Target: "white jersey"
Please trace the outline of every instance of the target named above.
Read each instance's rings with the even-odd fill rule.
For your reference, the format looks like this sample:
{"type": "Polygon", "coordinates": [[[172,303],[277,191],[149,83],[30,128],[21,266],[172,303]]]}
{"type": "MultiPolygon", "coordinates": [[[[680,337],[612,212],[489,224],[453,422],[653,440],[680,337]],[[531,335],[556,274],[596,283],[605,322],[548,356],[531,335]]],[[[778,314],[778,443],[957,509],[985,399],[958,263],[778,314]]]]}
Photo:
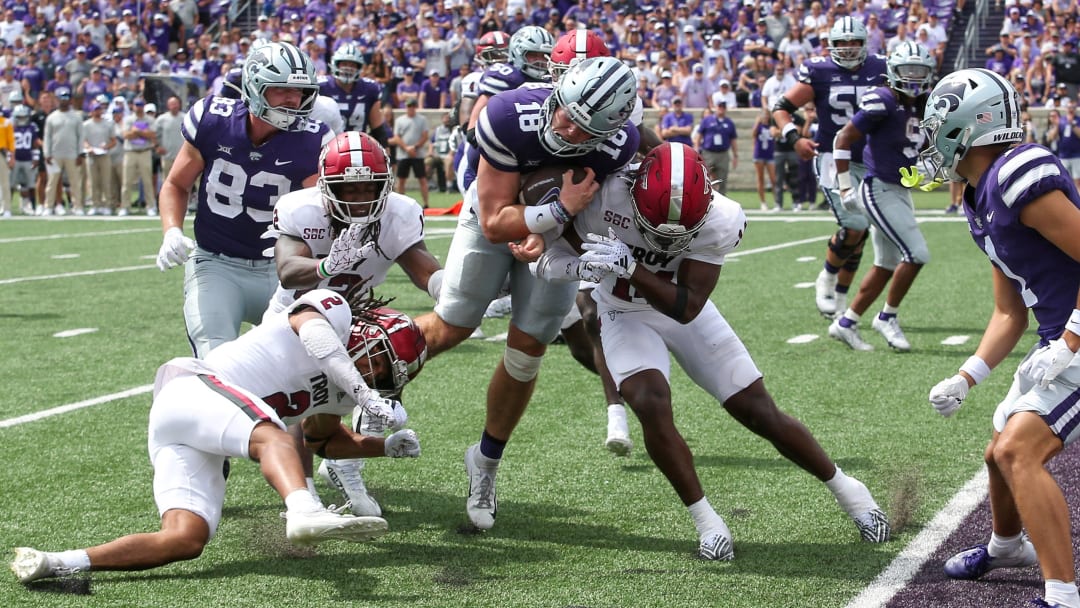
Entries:
{"type": "MultiPolygon", "coordinates": [[[[365,282],[370,289],[383,283],[391,266],[406,250],[423,241],[424,235],[423,209],[414,199],[397,193],[389,193],[384,214],[381,218],[378,243],[383,255],[375,253],[366,257],[352,270],[324,280],[317,286],[343,293],[356,283],[365,282]]],[[[334,239],[331,228],[331,219],[323,204],[321,192],[316,186],[290,193],[280,198],[275,207],[275,221],[270,231],[275,238],[283,234],[301,239],[307,244],[315,258],[323,258],[328,255],[334,239]]],[[[298,290],[284,288],[279,284],[269,303],[267,315],[283,310],[291,304],[297,296],[298,290]]]]}
{"type": "Polygon", "coordinates": [[[310,305],[324,315],[343,344],[347,344],[351,332],[352,316],[350,308],[344,298],[331,290],[313,290],[302,296],[291,306],[279,313],[264,317],[264,322],[237,338],[214,349],[202,360],[188,357],[173,359],[160,367],[155,378],[154,391],[155,397],[169,381],[183,376],[200,375],[213,376],[227,385],[241,389],[261,399],[274,410],[284,424],[292,424],[314,414],[348,415],[356,404],[330,383],[315,360],[309,354],[289,322],[289,313],[299,306],[310,305]]]}
{"type": "MultiPolygon", "coordinates": [[[[715,192],[704,224],[688,249],[674,256],[655,251],[648,245],[635,225],[630,181],[625,173],[606,180],[597,196],[574,220],[574,228],[584,243],[588,233],[607,235],[609,227],[613,228],[617,237],[630,248],[637,263],[660,276],[670,276],[671,282],[676,283],[680,265],[686,258],[722,266],[726,255],[739,244],[746,226],[746,218],[740,204],[715,192]]],[[[627,311],[651,310],[652,306],[642,297],[638,295],[628,281],[609,273],[594,291],[593,297],[603,308],[627,311]]]]}
{"type": "Polygon", "coordinates": [[[344,121],[339,110],[337,101],[331,97],[324,95],[318,95],[315,100],[309,118],[313,120],[317,120],[326,124],[332,134],[337,135],[345,131],[345,126],[344,121]]]}
{"type": "Polygon", "coordinates": [[[635,104],[628,120],[630,123],[636,127],[640,127],[643,122],[644,112],[643,102],[640,96],[635,96],[635,104]]]}
{"type": "Polygon", "coordinates": [[[479,85],[480,80],[483,75],[483,71],[474,71],[462,77],[461,84],[461,98],[469,98],[474,99],[478,98],[480,94],[479,85]]]}

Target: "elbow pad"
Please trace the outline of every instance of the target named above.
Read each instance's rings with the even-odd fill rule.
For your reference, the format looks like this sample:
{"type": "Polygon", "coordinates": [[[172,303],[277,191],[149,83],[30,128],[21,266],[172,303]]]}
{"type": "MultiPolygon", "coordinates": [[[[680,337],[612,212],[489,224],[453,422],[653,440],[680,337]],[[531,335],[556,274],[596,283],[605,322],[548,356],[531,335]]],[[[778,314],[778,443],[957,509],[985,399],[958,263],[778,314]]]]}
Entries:
{"type": "Polygon", "coordinates": [[[476,135],[475,131],[476,131],[475,127],[465,130],[465,136],[467,141],[474,149],[479,147],[477,142],[476,135]]]}

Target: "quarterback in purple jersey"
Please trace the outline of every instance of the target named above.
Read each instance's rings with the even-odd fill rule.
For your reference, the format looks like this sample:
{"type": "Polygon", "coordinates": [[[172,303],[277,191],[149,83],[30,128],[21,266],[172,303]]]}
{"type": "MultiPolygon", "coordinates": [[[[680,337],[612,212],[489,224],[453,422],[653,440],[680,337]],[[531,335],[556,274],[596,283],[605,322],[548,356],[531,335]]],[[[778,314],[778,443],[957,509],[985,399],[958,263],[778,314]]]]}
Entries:
{"type": "Polygon", "coordinates": [[[450,245],[440,297],[434,312],[417,318],[433,356],[465,340],[481,322],[484,312],[509,275],[513,311],[504,355],[493,376],[488,392],[487,419],[480,443],[469,447],[465,459],[471,487],[466,509],[471,522],[480,530],[493,527],[496,508],[494,478],[502,450],[528,404],[547,345],[558,333],[564,317],[574,304],[578,284],[557,284],[535,278],[524,261],[539,256],[544,233],[557,232],[570,217],[583,210],[599,187],[595,177],[608,175],[629,162],[638,149],[638,132],[628,121],[635,104],[636,82],[631,69],[615,58],[588,58],[569,69],[555,87],[527,87],[494,96],[482,111],[477,124],[477,139],[481,153],[477,178],[465,195],[466,207],[450,245]],[[585,177],[576,184],[567,170],[557,199],[527,207],[518,201],[521,176],[541,167],[569,163],[585,167],[585,177]]]}
{"type": "Polygon", "coordinates": [[[363,63],[363,53],[355,44],[350,43],[341,46],[333,54],[330,61],[331,78],[321,78],[319,82],[320,94],[330,97],[336,101],[347,130],[370,133],[382,147],[387,146],[387,136],[384,126],[384,118],[380,99],[382,87],[378,82],[359,76],[363,63]]]}
{"type": "MultiPolygon", "coordinates": [[[[849,182],[840,183],[834,169],[832,145],[836,135],[855,113],[860,99],[869,90],[883,84],[886,68],[884,56],[868,55],[866,47],[867,31],[863,23],[854,18],[845,16],[837,19],[829,33],[829,57],[817,56],[806,59],[797,71],[797,83],[780,97],[772,109],[774,118],[783,138],[794,144],[796,152],[805,160],[814,159],[820,188],[841,227],[829,241],[824,268],[818,276],[815,288],[816,305],[822,314],[831,317],[843,310],[848,290],[859,264],[869,222],[868,218],[859,210],[849,211],[842,206],[839,191],[853,187],[849,182]],[[812,101],[818,111],[818,132],[814,139],[800,138],[791,116],[796,110],[812,101]]],[[[858,144],[850,150],[851,169],[848,178],[859,182],[863,175],[862,154],[863,144],[858,144]]]]}
{"type": "Polygon", "coordinates": [[[867,173],[859,185],[841,192],[842,204],[847,207],[861,207],[873,225],[874,263],[863,279],[850,307],[839,312],[829,328],[829,334],[855,350],[868,351],[874,348],[862,339],[855,324],[890,282],[885,306],[872,322],[873,329],[881,333],[891,347],[899,351],[910,351],[910,344],[900,327],[897,317],[899,307],[921,269],[930,259],[927,243],[916,221],[910,189],[918,185],[918,151],[923,138],[918,128],[917,106],[922,96],[929,90],[935,63],[925,46],[909,41],[898,45],[888,59],[887,76],[890,86],[873,89],[860,99],[860,108],[850,122],[842,128],[835,141],[836,170],[838,175],[849,172],[851,161],[840,156],[865,137],[864,159],[867,173]]]}
{"type": "Polygon", "coordinates": [[[931,91],[922,120],[931,144],[923,154],[938,178],[965,182],[963,201],[971,235],[992,265],[994,308],[976,352],[961,365],[957,373],[934,386],[929,393],[930,404],[942,415],[951,416],[961,405],[971,387],[981,382],[1006,358],[1024,336],[1031,310],[1038,324],[1039,341],[1016,368],[1010,390],[994,411],[992,437],[983,455],[989,474],[992,532],[989,542],[961,551],[944,563],[945,574],[954,579],[975,579],[995,568],[1040,565],[1046,593],[1034,603],[1041,606],[1080,607],[1071,539],[1069,508],[1056,481],[1045,468],[1046,463],[1080,436],[1080,358],[1074,354],[1080,347],[1080,235],[1080,194],[1059,159],[1043,146],[1022,143],[1026,133],[1020,117],[1021,100],[1011,82],[986,69],[965,69],[946,75],[931,91]]]}
{"type": "Polygon", "coordinates": [[[161,215],[164,237],[157,264],[163,270],[185,263],[185,322],[193,351],[201,357],[215,347],[237,337],[242,321],[258,323],[278,282],[273,259],[263,253],[273,244],[262,236],[272,219],[273,207],[280,195],[316,184],[319,152],[332,136],[323,123],[307,120],[319,90],[310,60],[289,43],[269,43],[250,53],[243,66],[242,100],[210,96],[193,104],[182,124],[185,141],[172,168],[161,189],[161,215]],[[182,229],[189,193],[199,178],[198,205],[194,221],[195,242],[183,235],[182,229]]]}

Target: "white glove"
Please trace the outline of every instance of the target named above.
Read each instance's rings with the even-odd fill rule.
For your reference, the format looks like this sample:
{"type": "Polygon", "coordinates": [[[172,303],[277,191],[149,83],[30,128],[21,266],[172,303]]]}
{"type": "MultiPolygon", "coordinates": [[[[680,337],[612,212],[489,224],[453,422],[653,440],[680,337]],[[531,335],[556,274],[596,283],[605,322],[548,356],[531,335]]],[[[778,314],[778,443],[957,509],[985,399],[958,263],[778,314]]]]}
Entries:
{"type": "Polygon", "coordinates": [[[1048,345],[1038,350],[1022,364],[1018,370],[1020,374],[1025,376],[1045,389],[1057,378],[1059,374],[1067,368],[1075,355],[1064,340],[1060,339],[1050,341],[1048,345]]]}
{"type": "Polygon", "coordinates": [[[382,421],[391,431],[396,431],[404,427],[408,417],[406,412],[400,401],[374,396],[359,406],[370,415],[382,421]]]}
{"type": "Polygon", "coordinates": [[[578,279],[589,282],[598,283],[602,281],[604,277],[613,272],[618,272],[613,264],[587,261],[579,261],[574,272],[578,279]]]}
{"type": "Polygon", "coordinates": [[[857,192],[854,188],[841,191],[841,204],[844,209],[850,212],[857,212],[861,211],[860,204],[858,199],[857,192]]]}
{"type": "Polygon", "coordinates": [[[321,274],[329,276],[335,276],[350,269],[370,253],[373,247],[372,242],[361,246],[360,242],[365,227],[358,224],[352,224],[333,241],[327,257],[320,263],[321,274]]]}
{"type": "Polygon", "coordinates": [[[932,388],[929,394],[929,401],[938,413],[945,417],[949,417],[959,409],[969,390],[968,381],[963,375],[958,374],[941,381],[932,388]]]}
{"type": "Polygon", "coordinates": [[[395,432],[385,439],[384,444],[384,449],[386,456],[393,458],[399,458],[404,457],[415,458],[420,456],[421,449],[417,435],[412,429],[404,429],[395,432]]]}
{"type": "Polygon", "coordinates": [[[636,267],[636,263],[628,246],[623,243],[615,234],[613,229],[609,227],[609,233],[607,237],[589,232],[587,238],[593,242],[583,243],[582,247],[586,252],[579,257],[583,263],[604,264],[611,266],[612,270],[621,278],[630,278],[636,267]]]}
{"type": "Polygon", "coordinates": [[[185,236],[179,227],[172,227],[166,231],[156,261],[158,268],[163,272],[175,266],[183,264],[188,260],[195,247],[195,241],[185,236]]]}

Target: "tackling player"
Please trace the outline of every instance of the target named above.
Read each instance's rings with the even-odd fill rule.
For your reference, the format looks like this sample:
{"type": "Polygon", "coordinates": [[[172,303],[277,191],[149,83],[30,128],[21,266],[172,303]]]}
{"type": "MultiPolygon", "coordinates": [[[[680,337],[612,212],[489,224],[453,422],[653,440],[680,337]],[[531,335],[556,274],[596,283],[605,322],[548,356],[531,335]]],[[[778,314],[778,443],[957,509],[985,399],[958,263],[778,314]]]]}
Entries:
{"type": "Polygon", "coordinates": [[[286,502],[286,538],[300,547],[328,540],[365,541],[385,534],[388,522],[378,517],[359,517],[327,511],[308,491],[296,449],[284,425],[301,422],[307,446],[322,456],[417,457],[421,451],[415,432],[403,428],[387,438],[358,436],[340,421],[356,404],[400,429],[407,417],[402,407],[379,392],[408,382],[421,370],[425,357],[424,341],[409,317],[376,303],[351,300],[329,290],[314,290],[297,300],[292,306],[202,359],[176,358],[160,366],[155,379],[153,404],[149,415],[148,446],[154,470],[154,495],[161,519],[160,531],[130,535],[87,549],[48,553],[25,547],[17,549],[11,568],[22,583],[91,570],[142,570],[198,557],[215,532],[222,516],[229,457],[248,458],[258,463],[265,478],[286,502]]]}
{"type": "Polygon", "coordinates": [[[819,185],[840,226],[829,242],[824,265],[815,282],[816,306],[823,315],[832,317],[845,309],[848,290],[861,260],[862,250],[869,224],[868,218],[860,210],[848,211],[841,203],[840,191],[851,189],[862,180],[865,170],[862,157],[864,143],[853,144],[849,157],[850,169],[846,177],[842,178],[833,172],[833,142],[836,135],[855,113],[858,102],[867,91],[880,85],[886,72],[885,59],[878,55],[868,56],[866,47],[867,31],[863,23],[854,18],[846,16],[836,20],[829,33],[829,57],[817,56],[805,60],[798,70],[796,84],[780,97],[772,109],[773,117],[784,139],[795,146],[795,150],[804,161],[814,158],[819,185]],[[813,102],[818,111],[818,131],[813,141],[801,137],[791,115],[808,102],[813,102]]]}
{"type": "Polygon", "coordinates": [[[986,69],[965,69],[946,75],[929,94],[923,121],[931,146],[923,153],[937,178],[967,183],[962,197],[971,235],[992,265],[994,309],[979,345],[955,375],[936,384],[929,393],[930,404],[945,417],[959,409],[970,388],[986,379],[1026,335],[1030,310],[1038,324],[1038,341],[1015,371],[1011,387],[994,412],[992,436],[983,456],[988,469],[992,530],[989,542],[961,551],[946,562],[944,569],[949,578],[976,579],[992,569],[1040,564],[1046,594],[1032,605],[1080,608],[1076,584],[1069,509],[1059,486],[1044,465],[1079,437],[1080,359],[1073,354],[1080,346],[1080,224],[1080,194],[1061,160],[1039,144],[1022,144],[1026,132],[1020,118],[1021,99],[1010,81],[986,69]]]}
{"type": "Polygon", "coordinates": [[[712,190],[706,164],[692,148],[678,143],[666,143],[649,152],[637,171],[605,182],[596,199],[573,219],[573,229],[565,231],[536,262],[536,275],[555,282],[582,279],[600,282],[592,294],[603,322],[602,341],[608,366],[619,390],[640,421],[648,453],[688,509],[699,536],[699,556],[708,560],[731,560],[734,556],[731,532],[705,496],[687,444],[675,426],[670,388],[670,354],[675,358],[690,378],[715,398],[741,424],[771,442],[781,454],[826,484],[867,542],[885,542],[890,535],[888,520],[865,486],[836,467],[803,423],[778,409],[748,351],[710,299],[726,255],[740,243],[747,221],[739,204],[712,190]]]}

